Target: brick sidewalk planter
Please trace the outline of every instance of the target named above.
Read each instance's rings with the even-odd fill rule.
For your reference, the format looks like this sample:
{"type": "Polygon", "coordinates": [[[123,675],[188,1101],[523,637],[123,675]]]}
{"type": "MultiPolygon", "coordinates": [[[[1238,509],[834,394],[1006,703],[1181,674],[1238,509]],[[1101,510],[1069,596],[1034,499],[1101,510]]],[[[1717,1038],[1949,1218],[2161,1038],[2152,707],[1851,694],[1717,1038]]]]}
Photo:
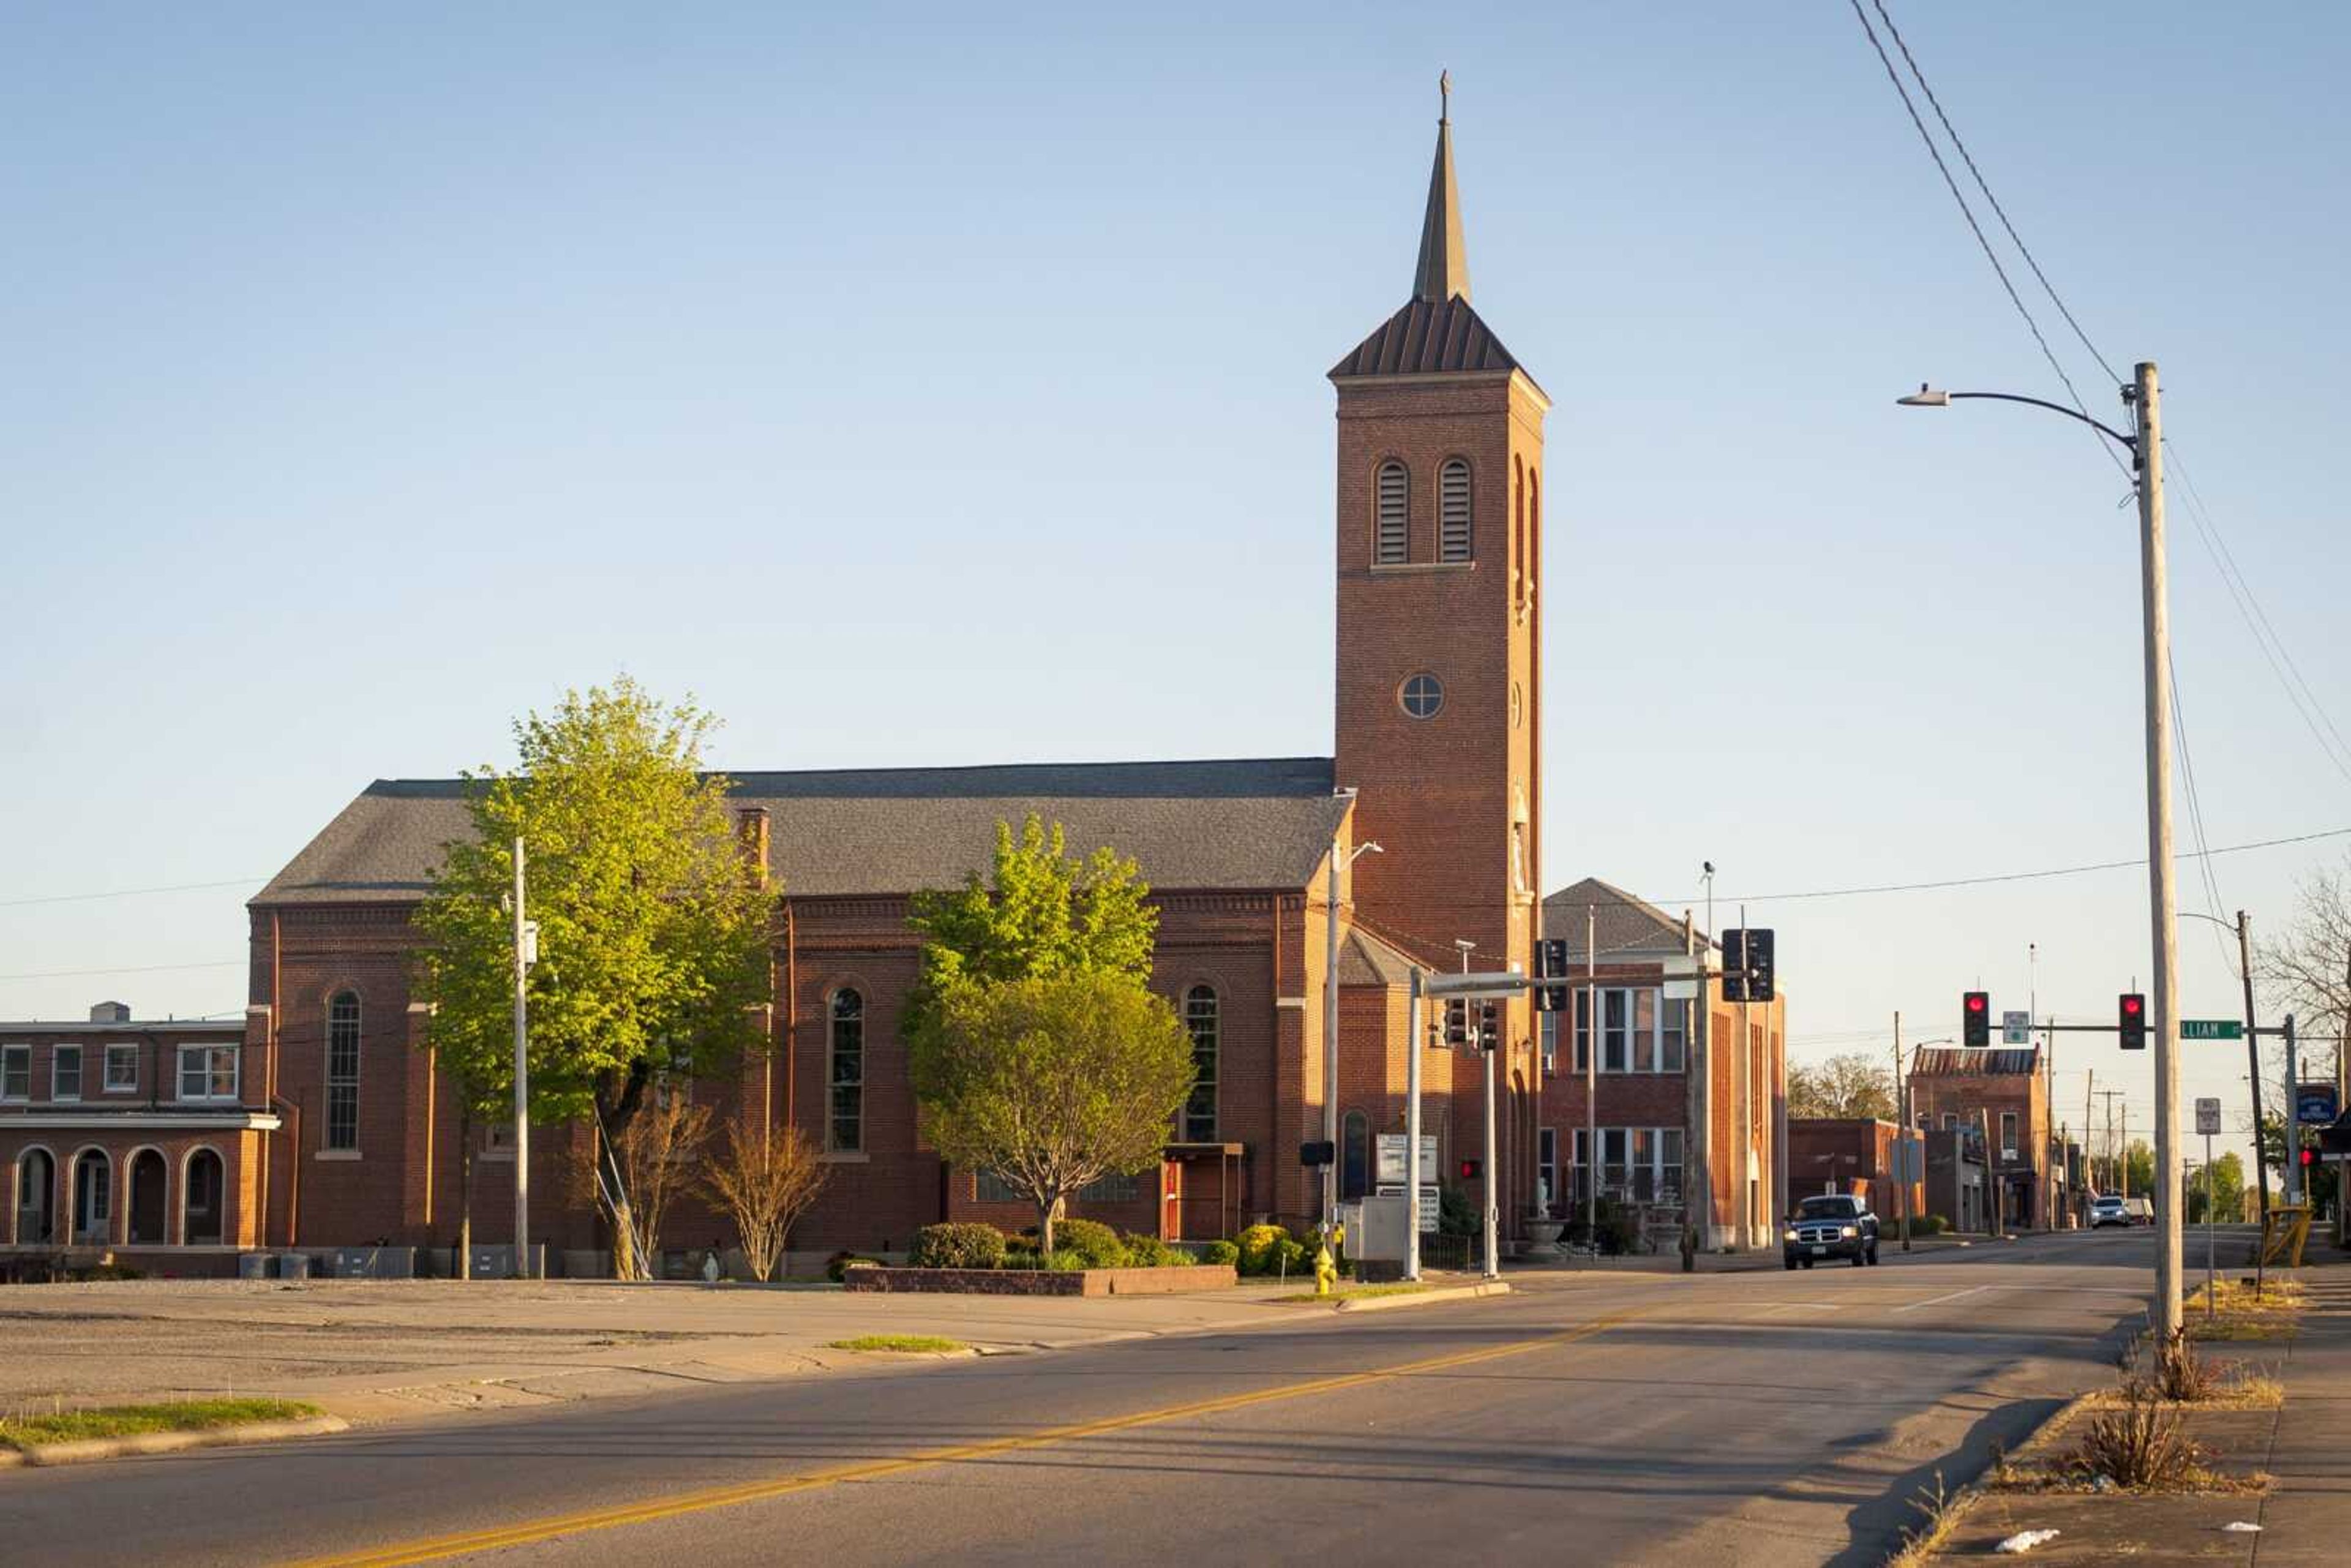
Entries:
{"type": "Polygon", "coordinates": [[[844,1271],[842,1283],[849,1291],[1092,1297],[1179,1293],[1231,1288],[1237,1283],[1236,1270],[1228,1264],[1147,1268],[1123,1268],[1074,1270],[929,1269],[881,1266],[853,1267],[844,1271]]]}

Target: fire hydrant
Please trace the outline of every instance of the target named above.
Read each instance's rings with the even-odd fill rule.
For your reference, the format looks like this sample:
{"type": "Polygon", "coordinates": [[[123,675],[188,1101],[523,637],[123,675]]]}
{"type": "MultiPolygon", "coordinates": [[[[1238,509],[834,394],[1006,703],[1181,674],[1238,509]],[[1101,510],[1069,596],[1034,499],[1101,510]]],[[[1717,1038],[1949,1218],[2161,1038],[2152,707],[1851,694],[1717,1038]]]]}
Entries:
{"type": "Polygon", "coordinates": [[[1343,1245],[1343,1228],[1325,1227],[1315,1255],[1316,1296],[1321,1297],[1329,1296],[1338,1277],[1338,1270],[1333,1249],[1334,1245],[1343,1245]]]}

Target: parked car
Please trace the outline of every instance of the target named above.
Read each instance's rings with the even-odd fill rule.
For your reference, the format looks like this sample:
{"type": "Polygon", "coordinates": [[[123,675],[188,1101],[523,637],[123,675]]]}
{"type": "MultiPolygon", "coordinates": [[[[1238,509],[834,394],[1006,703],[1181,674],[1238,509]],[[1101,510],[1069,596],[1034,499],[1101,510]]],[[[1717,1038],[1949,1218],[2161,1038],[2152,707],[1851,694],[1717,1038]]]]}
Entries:
{"type": "Polygon", "coordinates": [[[2126,1227],[2133,1222],[2125,1201],[2120,1196],[2095,1196],[2090,1203],[2089,1218],[2092,1228],[2102,1228],[2110,1225],[2126,1227]]]}
{"type": "Polygon", "coordinates": [[[1824,1195],[1803,1198],[1782,1231],[1784,1268],[1808,1268],[1827,1258],[1848,1258],[1856,1267],[1878,1263],[1879,1221],[1864,1198],[1846,1195],[1824,1195]]]}

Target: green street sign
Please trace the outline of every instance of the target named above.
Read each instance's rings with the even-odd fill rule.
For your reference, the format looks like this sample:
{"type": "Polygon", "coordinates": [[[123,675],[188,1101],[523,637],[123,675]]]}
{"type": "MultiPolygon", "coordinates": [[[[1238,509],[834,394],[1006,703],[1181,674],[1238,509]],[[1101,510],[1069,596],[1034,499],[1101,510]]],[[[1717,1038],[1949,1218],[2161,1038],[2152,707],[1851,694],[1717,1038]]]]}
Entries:
{"type": "Polygon", "coordinates": [[[2185,1040],[2237,1040],[2242,1039],[2241,1021],[2233,1019],[2183,1019],[2181,1023],[2181,1038],[2185,1040]]]}

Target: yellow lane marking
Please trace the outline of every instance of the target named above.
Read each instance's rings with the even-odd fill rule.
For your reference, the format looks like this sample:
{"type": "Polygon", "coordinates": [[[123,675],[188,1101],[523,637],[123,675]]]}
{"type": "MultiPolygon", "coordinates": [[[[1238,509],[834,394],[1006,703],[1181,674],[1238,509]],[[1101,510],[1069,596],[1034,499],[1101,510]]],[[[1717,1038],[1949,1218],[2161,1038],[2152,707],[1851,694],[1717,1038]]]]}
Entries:
{"type": "Polygon", "coordinates": [[[968,1444],[926,1449],[821,1469],[789,1478],[710,1488],[632,1505],[582,1511],[510,1525],[411,1541],[305,1561],[297,1568],[390,1568],[641,1523],[885,1477],[928,1466],[967,1461],[1089,1438],[1123,1430],[1358,1387],[1395,1377],[1442,1372],[1571,1343],[1597,1334],[1634,1315],[1628,1312],[1614,1313],[1555,1334],[1431,1357],[1381,1368],[1217,1397],[968,1444]]]}

